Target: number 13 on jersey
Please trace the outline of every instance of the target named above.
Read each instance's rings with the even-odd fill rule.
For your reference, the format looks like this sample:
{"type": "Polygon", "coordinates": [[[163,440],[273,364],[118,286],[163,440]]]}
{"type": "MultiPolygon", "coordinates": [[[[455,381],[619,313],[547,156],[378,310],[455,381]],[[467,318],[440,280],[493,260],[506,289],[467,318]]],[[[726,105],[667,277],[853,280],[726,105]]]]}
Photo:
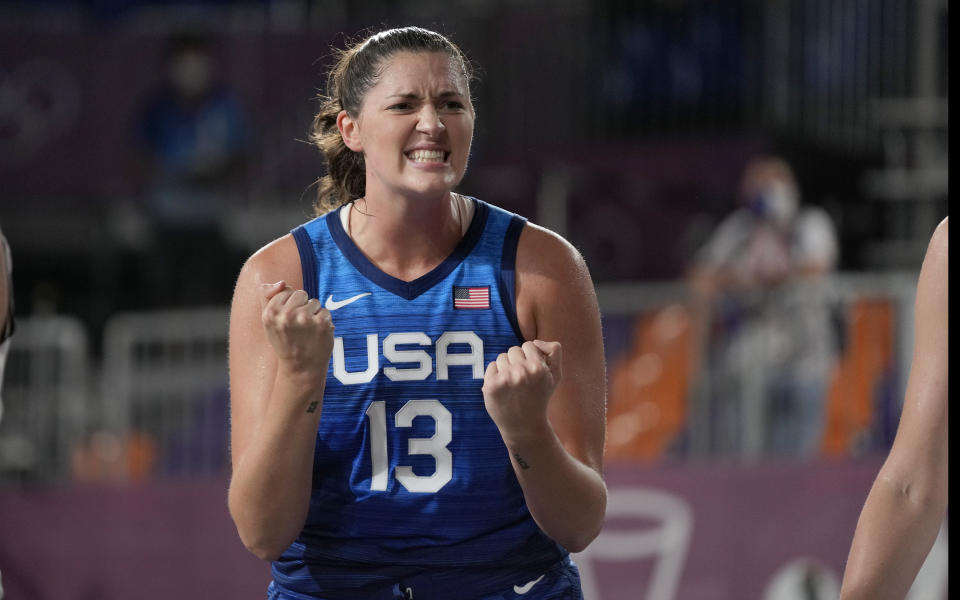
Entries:
{"type": "MultiPolygon", "coordinates": [[[[432,475],[418,475],[414,473],[412,467],[398,464],[395,469],[396,478],[408,491],[416,493],[435,493],[452,479],[453,456],[447,448],[452,439],[452,414],[438,400],[426,400],[409,400],[396,414],[394,420],[394,428],[410,428],[415,418],[419,416],[431,417],[435,424],[435,434],[429,438],[409,438],[407,454],[412,455],[430,455],[434,457],[436,468],[432,475]]],[[[386,407],[384,401],[373,401],[365,412],[370,421],[370,449],[372,470],[371,491],[386,491],[388,487],[389,467],[386,407]]]]}

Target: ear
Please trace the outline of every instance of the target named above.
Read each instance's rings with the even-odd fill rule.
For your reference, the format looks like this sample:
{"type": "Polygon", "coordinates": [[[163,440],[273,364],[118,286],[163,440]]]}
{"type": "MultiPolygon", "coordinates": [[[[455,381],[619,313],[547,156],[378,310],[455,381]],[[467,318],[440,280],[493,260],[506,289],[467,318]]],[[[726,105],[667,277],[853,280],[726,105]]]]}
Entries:
{"type": "Polygon", "coordinates": [[[337,126],[346,146],[351,150],[355,152],[362,152],[363,148],[360,140],[358,124],[345,110],[341,110],[337,117],[337,126]]]}

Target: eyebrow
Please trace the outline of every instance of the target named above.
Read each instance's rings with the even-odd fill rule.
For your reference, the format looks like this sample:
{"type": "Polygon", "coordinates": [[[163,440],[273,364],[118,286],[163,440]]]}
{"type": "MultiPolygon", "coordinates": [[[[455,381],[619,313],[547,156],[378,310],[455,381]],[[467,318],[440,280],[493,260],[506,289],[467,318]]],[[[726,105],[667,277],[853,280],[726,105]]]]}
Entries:
{"type": "MultiPolygon", "coordinates": [[[[410,92],[406,93],[400,93],[394,94],[387,96],[388,99],[392,98],[413,99],[419,99],[420,97],[418,94],[410,92]]],[[[436,96],[439,98],[445,98],[453,96],[462,97],[461,93],[454,91],[443,91],[436,96]]]]}

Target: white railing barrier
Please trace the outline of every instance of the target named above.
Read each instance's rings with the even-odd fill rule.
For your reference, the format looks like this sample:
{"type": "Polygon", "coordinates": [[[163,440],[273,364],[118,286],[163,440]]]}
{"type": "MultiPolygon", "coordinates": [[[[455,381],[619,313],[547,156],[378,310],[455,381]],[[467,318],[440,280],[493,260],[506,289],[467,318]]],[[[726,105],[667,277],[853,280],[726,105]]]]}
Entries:
{"type": "Polygon", "coordinates": [[[143,436],[153,447],[151,465],[142,465],[147,471],[173,474],[220,467],[226,452],[227,416],[226,412],[228,311],[225,307],[118,314],[109,320],[104,330],[104,358],[102,378],[103,427],[127,445],[132,436],[143,436]]]}
{"type": "Polygon", "coordinates": [[[18,317],[16,332],[12,339],[3,381],[2,400],[4,404],[3,417],[0,423],[0,479],[49,481],[63,478],[68,473],[71,448],[90,419],[88,385],[88,338],[83,324],[74,317],[59,315],[18,317]]]}
{"type": "MultiPolygon", "coordinates": [[[[11,349],[3,392],[6,413],[0,425],[0,481],[30,477],[53,479],[80,476],[102,477],[106,467],[108,477],[172,475],[215,471],[226,467],[228,439],[227,344],[228,308],[214,308],[117,314],[104,328],[102,368],[91,362],[85,330],[79,320],[64,316],[20,318],[11,349]],[[83,467],[78,448],[95,457],[98,468],[83,467]],[[132,449],[133,438],[143,443],[132,449]]],[[[842,273],[826,279],[827,295],[842,308],[861,298],[881,298],[894,306],[893,358],[897,376],[890,417],[897,417],[912,353],[913,307],[916,272],[876,274],[842,273]]],[[[687,457],[708,457],[727,445],[742,459],[758,458],[760,445],[746,443],[761,438],[759,416],[742,410],[737,423],[726,433],[711,422],[713,374],[703,363],[690,377],[686,415],[687,457]]],[[[602,315],[610,322],[649,314],[671,305],[693,306],[693,298],[684,282],[602,284],[597,289],[602,315]]],[[[734,400],[746,407],[751,404],[739,397],[758,381],[746,381],[734,400]]],[[[724,339],[703,339],[693,343],[723,345],[724,339]]]]}

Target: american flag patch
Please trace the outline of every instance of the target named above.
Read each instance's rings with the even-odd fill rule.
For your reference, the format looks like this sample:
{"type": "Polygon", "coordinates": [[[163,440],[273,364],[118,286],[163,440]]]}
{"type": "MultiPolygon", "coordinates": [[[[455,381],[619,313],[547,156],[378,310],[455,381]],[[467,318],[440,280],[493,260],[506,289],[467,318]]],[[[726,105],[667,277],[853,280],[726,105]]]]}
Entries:
{"type": "Polygon", "coordinates": [[[453,303],[455,309],[490,309],[490,290],[489,286],[475,287],[469,287],[453,286],[453,303]]]}

